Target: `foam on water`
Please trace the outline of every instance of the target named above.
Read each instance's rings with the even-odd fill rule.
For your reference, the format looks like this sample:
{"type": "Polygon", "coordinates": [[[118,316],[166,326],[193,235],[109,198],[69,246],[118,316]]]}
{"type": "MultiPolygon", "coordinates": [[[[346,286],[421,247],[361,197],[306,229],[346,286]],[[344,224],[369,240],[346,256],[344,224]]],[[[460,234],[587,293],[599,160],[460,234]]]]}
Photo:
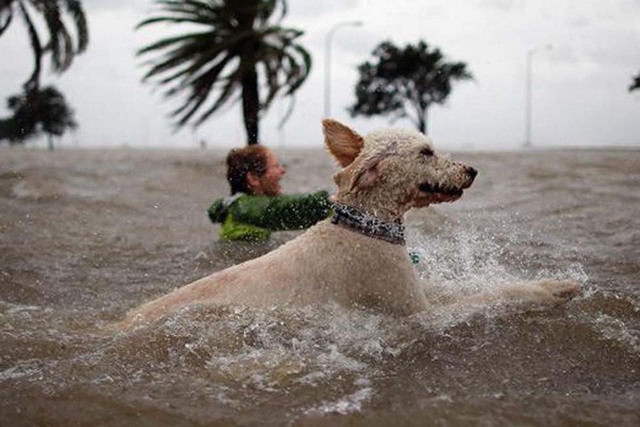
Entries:
{"type": "Polygon", "coordinates": [[[640,331],[630,330],[623,320],[605,314],[601,314],[595,321],[595,327],[605,340],[616,342],[627,347],[632,351],[636,353],[640,353],[640,331]]]}
{"type": "Polygon", "coordinates": [[[362,387],[352,394],[343,397],[337,400],[338,401],[323,402],[310,408],[305,411],[305,414],[314,414],[318,413],[322,414],[326,413],[341,414],[346,414],[360,411],[363,403],[370,399],[375,392],[372,388],[367,386],[368,382],[366,379],[358,382],[362,387]]]}

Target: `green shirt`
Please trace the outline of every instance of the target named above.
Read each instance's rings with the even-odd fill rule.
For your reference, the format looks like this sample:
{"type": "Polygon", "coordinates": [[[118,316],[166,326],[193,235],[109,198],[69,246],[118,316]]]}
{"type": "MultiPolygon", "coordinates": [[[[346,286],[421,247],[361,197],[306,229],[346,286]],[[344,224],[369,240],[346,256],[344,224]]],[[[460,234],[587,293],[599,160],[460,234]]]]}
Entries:
{"type": "Polygon", "coordinates": [[[325,191],[320,191],[315,193],[298,195],[264,196],[254,196],[241,193],[214,201],[208,209],[208,215],[212,222],[222,224],[220,231],[220,240],[227,240],[263,241],[269,239],[272,231],[297,230],[307,228],[328,216],[330,212],[329,194],[325,191]]]}

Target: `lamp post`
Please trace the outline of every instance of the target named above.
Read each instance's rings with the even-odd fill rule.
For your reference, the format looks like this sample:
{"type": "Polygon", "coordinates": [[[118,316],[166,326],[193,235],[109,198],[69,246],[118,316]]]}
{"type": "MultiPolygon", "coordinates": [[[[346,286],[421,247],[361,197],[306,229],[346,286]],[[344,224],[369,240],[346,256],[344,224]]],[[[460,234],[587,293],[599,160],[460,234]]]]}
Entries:
{"type": "Polygon", "coordinates": [[[352,27],[357,27],[362,25],[362,21],[349,21],[347,22],[342,22],[335,25],[329,30],[325,38],[325,63],[324,86],[324,117],[327,118],[331,116],[331,75],[331,44],[333,36],[338,29],[351,26],[352,27]]]}
{"type": "Polygon", "coordinates": [[[529,49],[527,52],[526,75],[526,103],[525,107],[526,119],[525,141],[524,144],[525,148],[530,148],[532,144],[531,136],[532,114],[532,65],[534,54],[551,49],[551,45],[545,45],[529,49]]]}

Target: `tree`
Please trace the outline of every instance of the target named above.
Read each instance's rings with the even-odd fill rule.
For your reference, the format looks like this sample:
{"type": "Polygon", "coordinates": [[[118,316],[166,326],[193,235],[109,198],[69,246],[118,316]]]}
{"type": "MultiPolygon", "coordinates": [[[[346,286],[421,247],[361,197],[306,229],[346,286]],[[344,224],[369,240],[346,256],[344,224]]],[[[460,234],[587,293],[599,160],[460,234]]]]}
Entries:
{"type": "Polygon", "coordinates": [[[13,96],[8,99],[7,108],[12,111],[12,116],[6,119],[0,119],[0,142],[6,140],[11,144],[22,143],[26,140],[36,137],[43,133],[48,136],[48,148],[53,151],[53,136],[61,136],[68,130],[74,130],[78,127],[74,119],[74,112],[66,102],[65,97],[55,88],[51,86],[41,89],[25,89],[23,94],[13,96]]]}
{"type": "Polygon", "coordinates": [[[633,83],[630,85],[629,90],[630,92],[636,90],[640,90],[640,72],[635,76],[633,78],[633,83]]]}
{"type": "Polygon", "coordinates": [[[168,87],[163,93],[168,97],[183,96],[182,105],[171,113],[179,129],[190,122],[197,127],[223,107],[241,100],[244,125],[246,130],[248,145],[259,142],[259,121],[261,111],[266,111],[277,95],[292,96],[307,78],[311,67],[311,55],[296,41],[304,32],[294,29],[280,27],[280,23],[287,12],[287,2],[282,0],[155,0],[161,12],[139,24],[138,28],[157,23],[186,24],[191,30],[181,35],[164,38],[139,50],[138,55],[155,54],[147,63],[150,68],[143,79],[158,78],[158,85],[168,87]]]}
{"type": "Polygon", "coordinates": [[[34,59],[34,70],[24,85],[27,90],[33,89],[37,90],[39,86],[42,60],[46,54],[51,53],[51,65],[54,72],[61,73],[69,68],[76,54],[82,53],[88,45],[88,28],[83,8],[80,0],[0,0],[0,37],[8,29],[15,15],[20,15],[27,29],[34,59]],[[64,12],[70,16],[75,27],[76,37],[75,48],[73,38],[64,19],[64,12]],[[49,38],[47,42],[43,44],[41,35],[37,29],[42,28],[35,15],[40,15],[48,34],[49,38]]]}
{"type": "Polygon", "coordinates": [[[377,46],[372,53],[374,58],[372,62],[365,62],[358,67],[359,79],[355,89],[356,102],[349,110],[352,116],[371,116],[392,114],[394,119],[407,117],[424,134],[427,130],[427,113],[432,104],[444,104],[451,91],[453,81],[474,79],[464,62],[447,62],[439,48],[431,49],[423,40],[414,45],[410,44],[403,48],[396,47],[391,41],[386,41],[377,46]]]}

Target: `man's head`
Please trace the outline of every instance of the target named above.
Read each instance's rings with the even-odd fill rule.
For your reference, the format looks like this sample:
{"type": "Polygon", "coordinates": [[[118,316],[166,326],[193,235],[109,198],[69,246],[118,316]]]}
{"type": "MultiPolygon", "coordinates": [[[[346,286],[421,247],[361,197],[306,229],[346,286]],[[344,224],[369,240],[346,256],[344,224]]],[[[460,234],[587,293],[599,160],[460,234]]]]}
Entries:
{"type": "Polygon", "coordinates": [[[256,144],[241,148],[232,150],[227,157],[227,178],[231,187],[231,194],[241,192],[253,195],[264,195],[273,196],[281,194],[280,180],[286,172],[285,168],[279,164],[277,157],[271,150],[264,146],[256,144]]]}

